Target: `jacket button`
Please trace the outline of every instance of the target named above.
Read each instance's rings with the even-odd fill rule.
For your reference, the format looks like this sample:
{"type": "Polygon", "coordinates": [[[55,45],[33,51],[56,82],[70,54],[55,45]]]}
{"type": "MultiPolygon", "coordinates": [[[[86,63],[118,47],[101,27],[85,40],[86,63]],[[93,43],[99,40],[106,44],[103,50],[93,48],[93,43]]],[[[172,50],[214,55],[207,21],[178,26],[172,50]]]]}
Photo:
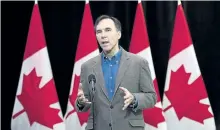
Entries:
{"type": "Polygon", "coordinates": [[[110,122],[109,124],[110,128],[112,125],[110,122]]]}
{"type": "Polygon", "coordinates": [[[113,109],[113,105],[111,105],[110,108],[113,109]]]}

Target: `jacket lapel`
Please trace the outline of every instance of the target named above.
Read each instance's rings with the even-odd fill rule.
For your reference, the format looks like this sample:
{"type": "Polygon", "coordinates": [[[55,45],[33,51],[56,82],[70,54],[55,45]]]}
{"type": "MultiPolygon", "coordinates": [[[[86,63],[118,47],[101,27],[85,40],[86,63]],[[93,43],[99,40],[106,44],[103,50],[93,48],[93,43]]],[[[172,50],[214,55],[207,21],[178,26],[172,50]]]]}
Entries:
{"type": "Polygon", "coordinates": [[[96,76],[96,78],[98,82],[96,83],[99,83],[100,86],[102,91],[103,91],[107,99],[108,99],[108,96],[107,91],[105,87],[105,83],[102,69],[101,62],[101,54],[95,59],[97,60],[94,60],[95,63],[93,67],[93,70],[96,76]]]}
{"type": "Polygon", "coordinates": [[[129,65],[129,60],[130,60],[129,56],[125,50],[123,49],[122,48],[122,53],[120,62],[118,72],[116,77],[115,88],[115,89],[113,97],[114,97],[117,90],[120,85],[121,82],[126,72],[129,67],[130,63],[129,65]]]}

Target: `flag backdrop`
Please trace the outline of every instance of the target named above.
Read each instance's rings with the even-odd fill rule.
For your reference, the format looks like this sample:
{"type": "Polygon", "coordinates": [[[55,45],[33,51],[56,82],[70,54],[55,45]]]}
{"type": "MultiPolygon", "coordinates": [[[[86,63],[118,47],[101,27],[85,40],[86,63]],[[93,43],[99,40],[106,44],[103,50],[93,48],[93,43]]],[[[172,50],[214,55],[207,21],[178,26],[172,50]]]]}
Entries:
{"type": "Polygon", "coordinates": [[[33,10],[31,19],[29,29],[26,46],[23,59],[22,67],[19,80],[15,101],[11,122],[11,129],[14,130],[65,130],[65,126],[63,120],[63,116],[61,111],[59,102],[54,81],[46,45],[46,41],[44,35],[43,27],[39,10],[38,4],[34,4],[33,10]]]}
{"type": "Polygon", "coordinates": [[[72,77],[71,87],[69,97],[67,109],[65,117],[66,130],[74,130],[72,129],[80,130],[84,130],[85,128],[88,117],[88,112],[76,112],[76,110],[74,107],[74,103],[76,99],[79,85],[81,68],[81,65],[85,62],[93,57],[97,56],[99,53],[99,51],[96,39],[92,17],[89,3],[87,2],[86,2],[83,16],[80,34],[76,53],[75,62],[72,77]]]}
{"type": "Polygon", "coordinates": [[[169,130],[215,130],[215,124],[212,110],[206,90],[206,89],[200,70],[197,60],[194,48],[192,42],[189,29],[188,28],[187,21],[185,17],[183,8],[179,0],[176,14],[175,21],[172,40],[170,51],[170,55],[168,65],[165,86],[164,91],[163,106],[165,114],[165,117],[169,130]]]}
{"type": "Polygon", "coordinates": [[[137,5],[136,13],[134,22],[133,29],[130,46],[129,49],[130,52],[137,54],[146,59],[147,59],[151,73],[152,79],[153,79],[154,87],[156,91],[157,95],[157,102],[154,108],[146,109],[144,110],[143,115],[144,113],[145,129],[148,130],[167,130],[167,128],[165,120],[162,109],[161,100],[159,93],[156,77],[154,69],[154,67],[151,52],[148,35],[147,28],[145,21],[145,19],[142,4],[140,0],[137,5]]]}

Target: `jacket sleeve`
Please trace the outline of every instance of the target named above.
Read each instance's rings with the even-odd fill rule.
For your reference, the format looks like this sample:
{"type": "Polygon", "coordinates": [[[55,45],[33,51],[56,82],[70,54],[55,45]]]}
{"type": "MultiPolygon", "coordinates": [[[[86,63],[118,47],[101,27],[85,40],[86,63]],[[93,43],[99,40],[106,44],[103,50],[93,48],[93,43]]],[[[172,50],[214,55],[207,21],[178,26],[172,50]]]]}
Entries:
{"type": "Polygon", "coordinates": [[[155,105],[157,100],[156,93],[153,83],[152,79],[151,74],[148,63],[146,59],[142,59],[141,61],[140,68],[140,73],[139,86],[140,92],[138,93],[133,93],[138,103],[137,108],[136,106],[135,111],[140,109],[151,108],[155,105]]]}
{"type": "MultiPolygon", "coordinates": [[[[89,86],[86,76],[86,66],[83,64],[81,67],[80,79],[80,83],[82,83],[82,88],[84,93],[85,99],[86,97],[89,101],[90,103],[91,101],[90,96],[90,92],[88,86],[89,86]]],[[[77,98],[75,102],[75,107],[77,112],[84,112],[88,111],[89,107],[90,109],[91,104],[87,104],[83,105],[80,106],[78,103],[77,98]]]]}

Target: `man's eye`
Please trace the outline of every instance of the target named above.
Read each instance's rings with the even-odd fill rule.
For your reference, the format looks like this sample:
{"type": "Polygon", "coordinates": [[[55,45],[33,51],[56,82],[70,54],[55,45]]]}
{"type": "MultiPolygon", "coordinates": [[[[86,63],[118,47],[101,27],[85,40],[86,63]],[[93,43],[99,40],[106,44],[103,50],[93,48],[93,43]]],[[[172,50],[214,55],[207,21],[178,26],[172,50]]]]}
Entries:
{"type": "Polygon", "coordinates": [[[111,31],[111,29],[106,29],[106,31],[111,31]]]}

